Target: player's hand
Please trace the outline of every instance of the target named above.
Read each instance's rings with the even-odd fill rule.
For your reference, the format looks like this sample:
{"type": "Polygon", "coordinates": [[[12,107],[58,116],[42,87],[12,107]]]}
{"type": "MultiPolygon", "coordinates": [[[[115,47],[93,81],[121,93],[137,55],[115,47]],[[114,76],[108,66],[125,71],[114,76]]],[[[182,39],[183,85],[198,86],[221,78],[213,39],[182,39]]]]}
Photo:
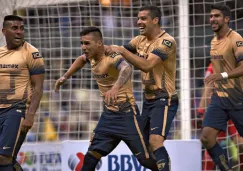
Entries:
{"type": "Polygon", "coordinates": [[[64,84],[67,79],[67,78],[63,76],[57,80],[55,84],[55,92],[58,93],[59,93],[60,86],[64,84]]]}
{"type": "Polygon", "coordinates": [[[109,55],[115,53],[115,52],[118,53],[122,53],[121,50],[122,52],[122,47],[120,46],[115,45],[111,45],[109,46],[105,45],[105,54],[109,55]]]}
{"type": "Polygon", "coordinates": [[[104,95],[105,99],[105,102],[109,105],[114,105],[117,101],[117,97],[119,88],[115,87],[112,87],[110,91],[109,89],[104,95]]]}
{"type": "Polygon", "coordinates": [[[113,53],[111,47],[107,45],[104,45],[105,53],[107,55],[109,55],[113,53]]]}
{"type": "Polygon", "coordinates": [[[29,114],[27,113],[21,127],[21,132],[26,134],[31,127],[33,126],[34,120],[34,114],[29,114]]]}
{"type": "Polygon", "coordinates": [[[215,81],[219,81],[224,79],[223,78],[221,74],[213,74],[209,75],[209,76],[205,78],[204,82],[209,85],[212,85],[215,81]]]}

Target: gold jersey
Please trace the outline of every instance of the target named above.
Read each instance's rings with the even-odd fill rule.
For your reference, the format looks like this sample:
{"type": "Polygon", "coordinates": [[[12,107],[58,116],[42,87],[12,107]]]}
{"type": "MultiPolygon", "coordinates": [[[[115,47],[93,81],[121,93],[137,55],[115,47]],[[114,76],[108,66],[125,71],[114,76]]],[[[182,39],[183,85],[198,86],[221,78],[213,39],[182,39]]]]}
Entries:
{"type": "MultiPolygon", "coordinates": [[[[117,69],[120,63],[124,60],[121,55],[120,55],[116,53],[115,54],[108,56],[104,56],[98,61],[91,59],[90,60],[93,76],[96,80],[99,87],[100,93],[103,98],[105,93],[109,90],[110,90],[117,80],[119,75],[119,71],[117,69]]],[[[104,104],[109,110],[116,111],[122,111],[127,108],[135,105],[135,100],[133,95],[132,88],[131,79],[129,79],[119,90],[117,98],[117,103],[114,105],[107,105],[104,100],[104,104]]]]}
{"type": "Polygon", "coordinates": [[[140,35],[131,40],[128,45],[124,45],[125,48],[130,51],[137,54],[141,57],[147,59],[150,53],[154,54],[161,58],[161,62],[159,63],[148,73],[142,72],[142,80],[145,97],[149,99],[156,97],[157,92],[163,92],[166,96],[170,97],[176,93],[175,83],[176,75],[176,43],[173,37],[164,31],[161,32],[156,39],[152,41],[148,41],[146,37],[142,35],[140,35]]]}
{"type": "Polygon", "coordinates": [[[43,59],[38,50],[27,42],[25,42],[22,46],[17,49],[13,50],[8,50],[6,46],[0,47],[0,104],[0,108],[15,107],[22,107],[26,108],[29,105],[32,92],[31,81],[29,76],[37,74],[42,74],[45,72],[43,59]]]}
{"type": "MultiPolygon", "coordinates": [[[[211,44],[211,48],[210,53],[212,64],[214,74],[215,73],[229,72],[239,66],[239,62],[243,59],[243,40],[241,36],[236,32],[231,29],[230,29],[227,34],[223,39],[218,40],[216,36],[212,39],[211,44]]],[[[218,81],[214,84],[215,88],[214,87],[214,92],[219,98],[220,104],[224,106],[224,107],[228,107],[233,108],[231,107],[242,106],[243,108],[243,77],[238,77],[240,78],[235,78],[219,81],[218,81]]]]}

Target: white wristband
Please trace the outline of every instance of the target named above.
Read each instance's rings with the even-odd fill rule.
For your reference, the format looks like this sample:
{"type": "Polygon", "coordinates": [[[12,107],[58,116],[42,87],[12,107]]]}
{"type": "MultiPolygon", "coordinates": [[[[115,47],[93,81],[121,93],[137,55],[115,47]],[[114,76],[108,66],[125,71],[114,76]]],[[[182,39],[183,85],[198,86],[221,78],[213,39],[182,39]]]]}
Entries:
{"type": "Polygon", "coordinates": [[[221,73],[221,74],[223,78],[224,79],[228,79],[228,75],[227,72],[225,72],[221,73]]]}

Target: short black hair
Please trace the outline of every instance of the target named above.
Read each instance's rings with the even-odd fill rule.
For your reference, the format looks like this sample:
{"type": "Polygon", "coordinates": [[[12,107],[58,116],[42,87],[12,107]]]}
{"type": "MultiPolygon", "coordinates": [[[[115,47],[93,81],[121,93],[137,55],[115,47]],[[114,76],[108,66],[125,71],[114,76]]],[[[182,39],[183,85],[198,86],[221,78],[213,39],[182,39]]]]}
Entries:
{"type": "Polygon", "coordinates": [[[214,9],[221,11],[224,16],[224,17],[229,16],[230,18],[230,8],[226,5],[218,4],[214,4],[211,6],[211,10],[215,10],[214,9]]]}
{"type": "Polygon", "coordinates": [[[158,25],[159,24],[161,23],[161,18],[162,14],[160,8],[156,7],[158,6],[152,5],[148,5],[146,6],[141,7],[139,11],[145,11],[145,10],[150,12],[150,15],[152,18],[153,19],[157,17],[158,17],[159,21],[158,25]]]}
{"type": "Polygon", "coordinates": [[[3,25],[3,29],[6,25],[6,22],[9,21],[22,21],[23,22],[24,21],[22,17],[15,15],[8,15],[4,17],[3,25]]]}
{"type": "Polygon", "coordinates": [[[99,39],[103,39],[102,33],[101,32],[99,28],[97,27],[91,26],[89,27],[88,27],[84,29],[80,32],[80,36],[84,36],[90,33],[95,33],[97,37],[98,35],[99,37],[99,39]]]}

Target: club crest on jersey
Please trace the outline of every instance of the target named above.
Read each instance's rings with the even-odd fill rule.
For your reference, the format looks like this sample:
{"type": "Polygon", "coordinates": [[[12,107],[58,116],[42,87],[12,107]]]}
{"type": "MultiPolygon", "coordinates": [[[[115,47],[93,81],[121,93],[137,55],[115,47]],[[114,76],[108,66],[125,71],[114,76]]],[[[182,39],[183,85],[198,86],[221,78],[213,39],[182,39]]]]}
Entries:
{"type": "Polygon", "coordinates": [[[41,58],[42,58],[41,54],[38,52],[34,52],[33,51],[32,56],[34,59],[41,58]]]}
{"type": "Polygon", "coordinates": [[[168,47],[169,48],[173,47],[172,46],[172,42],[168,40],[164,39],[162,42],[162,44],[168,47]]]}
{"type": "Polygon", "coordinates": [[[236,43],[237,47],[239,47],[243,46],[243,41],[237,41],[236,43]]]}
{"type": "Polygon", "coordinates": [[[109,55],[109,56],[113,58],[117,56],[117,55],[121,55],[119,53],[115,52],[109,55]]]}

